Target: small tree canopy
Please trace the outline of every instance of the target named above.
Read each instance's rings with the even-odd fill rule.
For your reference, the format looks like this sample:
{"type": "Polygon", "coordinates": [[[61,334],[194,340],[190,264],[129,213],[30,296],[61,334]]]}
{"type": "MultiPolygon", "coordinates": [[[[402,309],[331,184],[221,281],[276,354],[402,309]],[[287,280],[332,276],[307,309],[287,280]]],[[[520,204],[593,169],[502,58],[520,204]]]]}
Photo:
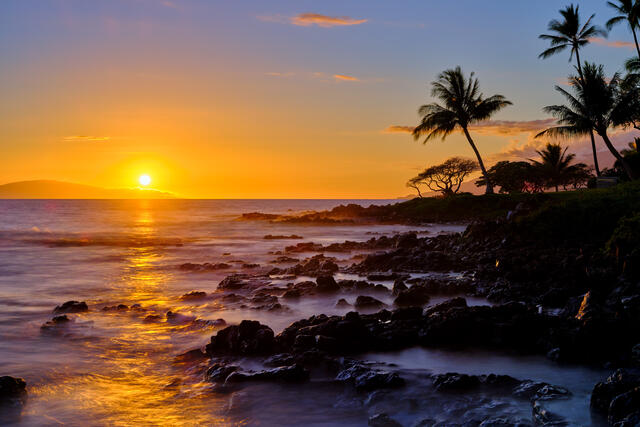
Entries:
{"type": "Polygon", "coordinates": [[[439,192],[444,195],[450,195],[458,192],[465,178],[471,173],[478,169],[477,163],[471,160],[458,157],[454,157],[447,160],[442,164],[433,166],[426,169],[418,175],[408,181],[407,186],[414,188],[419,191],[419,186],[424,185],[432,191],[439,192]]]}
{"type": "MultiPolygon", "coordinates": [[[[522,161],[510,162],[512,161],[500,161],[494,165],[488,170],[488,174],[494,185],[500,187],[500,193],[511,193],[534,192],[542,191],[543,186],[537,172],[530,163],[522,161]]],[[[475,182],[478,187],[484,186],[484,176],[475,182]]]]}

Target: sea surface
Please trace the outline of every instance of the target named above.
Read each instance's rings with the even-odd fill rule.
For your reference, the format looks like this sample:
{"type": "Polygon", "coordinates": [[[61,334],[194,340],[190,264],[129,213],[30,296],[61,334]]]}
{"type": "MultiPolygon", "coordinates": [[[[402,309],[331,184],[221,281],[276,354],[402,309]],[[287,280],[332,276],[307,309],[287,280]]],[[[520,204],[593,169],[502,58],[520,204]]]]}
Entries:
{"type": "MultiPolygon", "coordinates": [[[[274,253],[299,242],[333,243],[347,240],[362,241],[382,235],[416,230],[427,235],[462,231],[464,226],[433,224],[422,227],[394,225],[340,226],[275,224],[263,221],[239,221],[240,214],[248,212],[291,213],[328,209],[343,203],[384,204],[395,201],[333,200],[0,200],[0,375],[22,376],[28,383],[28,400],[18,426],[262,425],[361,426],[375,413],[386,412],[407,427],[427,418],[450,423],[477,416],[509,416],[531,421],[531,404],[500,395],[444,395],[429,389],[427,375],[435,373],[508,374],[517,378],[544,381],[569,388],[572,398],[548,404],[550,409],[565,416],[574,425],[599,425],[587,409],[590,390],[608,373],[578,366],[561,366],[537,357],[521,357],[497,353],[410,349],[396,353],[362,355],[363,359],[401,373],[409,382],[404,389],[361,395],[328,379],[315,379],[304,385],[252,384],[230,389],[219,389],[202,380],[202,368],[175,364],[175,356],[206,344],[219,328],[204,321],[223,319],[229,324],[252,318],[268,325],[277,333],[294,321],[316,314],[345,314],[349,309],[335,307],[335,297],[304,298],[279,313],[225,306],[220,302],[181,302],[180,296],[192,290],[212,292],[229,272],[247,272],[246,264],[259,264],[263,269],[273,265],[274,253]],[[40,326],[51,319],[54,307],[68,300],[86,301],[90,312],[69,315],[74,321],[62,334],[43,331],[40,326]],[[186,263],[229,263],[230,270],[197,273],[180,270],[179,265],[186,263]],[[141,310],[103,311],[103,307],[140,304],[141,310]],[[302,240],[266,240],[265,235],[302,235],[302,240]],[[150,314],[161,316],[162,322],[148,322],[143,319],[150,314]],[[166,319],[166,312],[180,313],[177,318],[166,319]]],[[[342,265],[350,265],[352,254],[340,254],[342,265]]],[[[480,299],[468,299],[468,304],[489,304],[480,299]]],[[[341,273],[337,278],[355,278],[341,273]]],[[[345,296],[350,303],[356,296],[345,296]]]]}

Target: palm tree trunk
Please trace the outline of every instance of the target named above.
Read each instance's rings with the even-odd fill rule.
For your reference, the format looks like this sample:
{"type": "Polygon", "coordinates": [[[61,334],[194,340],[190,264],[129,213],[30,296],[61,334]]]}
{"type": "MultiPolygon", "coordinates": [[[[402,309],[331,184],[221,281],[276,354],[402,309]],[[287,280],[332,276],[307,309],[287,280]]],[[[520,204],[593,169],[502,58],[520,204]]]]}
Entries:
{"type": "MultiPolygon", "coordinates": [[[[596,150],[594,134],[592,129],[590,129],[590,136],[594,163],[594,167],[596,172],[597,177],[601,177],[601,174],[597,157],[597,150],[596,150]]],[[[576,58],[577,66],[580,78],[584,85],[584,77],[581,63],[579,54],[579,50],[576,49],[576,58]]],[[[638,52],[640,58],[640,49],[638,52]]],[[[637,42],[636,45],[637,47],[637,42]]]]}
{"type": "Polygon", "coordinates": [[[600,136],[602,137],[605,144],[612,154],[620,163],[622,165],[630,180],[636,179],[637,177],[635,173],[628,163],[624,158],[615,148],[611,142],[605,130],[603,133],[599,132],[600,136]]]}
{"type": "Polygon", "coordinates": [[[481,170],[485,180],[486,186],[485,194],[494,194],[493,186],[490,180],[480,154],[467,128],[462,126],[464,133],[476,156],[481,170]]]}
{"type": "Polygon", "coordinates": [[[601,177],[601,173],[599,167],[598,159],[597,156],[597,152],[595,142],[594,134],[592,129],[590,129],[590,133],[591,143],[593,155],[594,166],[596,173],[596,177],[601,177]]]}

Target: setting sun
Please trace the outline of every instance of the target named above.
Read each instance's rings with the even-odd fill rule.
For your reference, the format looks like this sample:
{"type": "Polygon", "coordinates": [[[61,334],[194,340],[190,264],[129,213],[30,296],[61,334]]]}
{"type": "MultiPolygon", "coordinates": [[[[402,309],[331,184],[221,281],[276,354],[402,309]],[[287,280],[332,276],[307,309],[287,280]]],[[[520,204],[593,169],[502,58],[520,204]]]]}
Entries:
{"type": "Polygon", "coordinates": [[[148,186],[151,182],[151,178],[149,175],[145,174],[144,174],[140,176],[138,180],[141,185],[144,186],[148,186]]]}

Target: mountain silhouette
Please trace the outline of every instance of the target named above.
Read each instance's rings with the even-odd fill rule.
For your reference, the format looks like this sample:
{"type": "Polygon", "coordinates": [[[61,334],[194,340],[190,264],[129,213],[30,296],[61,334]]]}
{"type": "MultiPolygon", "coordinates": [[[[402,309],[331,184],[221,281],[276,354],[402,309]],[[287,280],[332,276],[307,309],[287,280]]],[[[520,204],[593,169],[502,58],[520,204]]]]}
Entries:
{"type": "Polygon", "coordinates": [[[137,188],[133,189],[110,189],[80,184],[50,180],[31,180],[11,183],[0,185],[0,199],[162,199],[177,198],[172,193],[164,192],[158,190],[137,188]]]}

